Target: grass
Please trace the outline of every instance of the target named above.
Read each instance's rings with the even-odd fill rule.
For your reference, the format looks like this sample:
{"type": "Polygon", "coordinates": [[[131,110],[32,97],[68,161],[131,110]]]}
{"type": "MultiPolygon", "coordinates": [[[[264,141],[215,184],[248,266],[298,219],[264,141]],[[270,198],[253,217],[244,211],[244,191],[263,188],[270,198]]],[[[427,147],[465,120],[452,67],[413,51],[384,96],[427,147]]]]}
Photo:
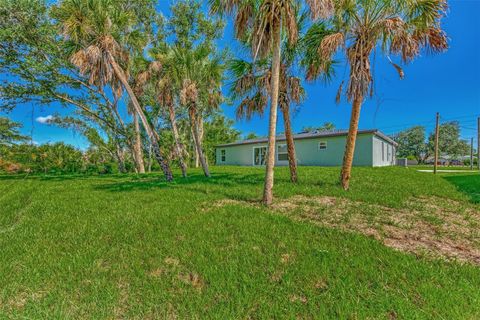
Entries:
{"type": "MultiPolygon", "coordinates": [[[[193,171],[188,179],[167,184],[156,174],[141,176],[68,176],[32,177],[0,176],[0,319],[26,319],[199,318],[228,319],[251,318],[319,318],[430,318],[459,319],[480,317],[480,269],[475,264],[452,262],[397,251],[366,235],[323,227],[307,221],[299,221],[252,203],[261,194],[263,170],[254,168],[214,167],[212,179],[204,179],[199,171],[193,171]]],[[[275,192],[278,203],[300,195],[309,198],[328,196],[373,206],[403,209],[415,197],[437,197],[477,209],[478,176],[462,174],[436,176],[402,168],[354,168],[351,191],[343,192],[337,184],[338,168],[300,168],[300,183],[292,186],[288,181],[288,168],[279,168],[276,172],[275,192]]],[[[437,218],[430,215],[426,218],[438,223],[437,218]]]]}

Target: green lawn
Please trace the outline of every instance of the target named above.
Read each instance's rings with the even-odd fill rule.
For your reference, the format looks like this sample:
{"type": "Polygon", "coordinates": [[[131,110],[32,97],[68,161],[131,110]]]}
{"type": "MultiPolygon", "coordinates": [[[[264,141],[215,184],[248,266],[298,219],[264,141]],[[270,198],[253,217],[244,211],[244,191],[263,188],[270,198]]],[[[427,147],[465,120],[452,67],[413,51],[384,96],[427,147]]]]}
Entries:
{"type": "Polygon", "coordinates": [[[0,319],[107,319],[122,318],[145,319],[205,319],[324,318],[360,319],[369,318],[392,319],[480,319],[480,267],[474,262],[445,261],[442,256],[398,251],[367,235],[356,221],[368,222],[379,234],[402,228],[414,233],[417,224],[406,226],[395,219],[418,211],[418,225],[437,230],[438,239],[460,240],[478,250],[479,205],[477,204],[480,181],[477,174],[434,175],[403,168],[354,168],[351,191],[343,192],[337,184],[338,168],[299,168],[300,184],[289,184],[287,168],[276,169],[276,206],[272,211],[257,204],[262,188],[263,170],[255,168],[213,167],[213,178],[206,179],[197,171],[192,171],[188,179],[166,184],[159,175],[102,176],[0,177],[0,319]],[[462,229],[441,229],[453,219],[461,219],[462,229]],[[338,202],[349,214],[338,211],[338,206],[323,205],[325,199],[338,202]],[[292,199],[304,199],[293,204],[292,199]],[[322,225],[328,219],[330,226],[322,225]],[[338,219],[331,218],[333,211],[338,219]]]}

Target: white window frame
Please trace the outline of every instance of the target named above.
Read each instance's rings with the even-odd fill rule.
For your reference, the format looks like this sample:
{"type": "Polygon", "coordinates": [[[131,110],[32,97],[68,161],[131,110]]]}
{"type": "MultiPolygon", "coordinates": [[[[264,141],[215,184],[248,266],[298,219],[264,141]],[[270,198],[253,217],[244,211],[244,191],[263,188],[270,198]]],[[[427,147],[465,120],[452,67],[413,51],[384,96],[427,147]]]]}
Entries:
{"type": "Polygon", "coordinates": [[[226,162],[226,149],[221,149],[220,152],[220,161],[222,162],[226,162]]]}
{"type": "Polygon", "coordinates": [[[287,162],[288,160],[288,149],[285,150],[287,151],[281,153],[281,154],[285,154],[287,155],[287,159],[285,160],[280,160],[279,157],[280,154],[279,149],[281,147],[285,147],[287,148],[287,146],[286,144],[281,144],[277,145],[277,161],[280,162],[287,162]]]}
{"type": "Polygon", "coordinates": [[[254,146],[252,150],[252,165],[255,166],[265,166],[267,157],[268,149],[268,147],[266,146],[254,146]],[[265,148],[265,164],[255,164],[255,149],[263,149],[261,148],[265,148]]]}
{"type": "Polygon", "coordinates": [[[328,142],[326,141],[319,141],[318,146],[318,151],[323,151],[328,149],[328,142]],[[324,147],[324,148],[321,147],[323,143],[324,147]]]}

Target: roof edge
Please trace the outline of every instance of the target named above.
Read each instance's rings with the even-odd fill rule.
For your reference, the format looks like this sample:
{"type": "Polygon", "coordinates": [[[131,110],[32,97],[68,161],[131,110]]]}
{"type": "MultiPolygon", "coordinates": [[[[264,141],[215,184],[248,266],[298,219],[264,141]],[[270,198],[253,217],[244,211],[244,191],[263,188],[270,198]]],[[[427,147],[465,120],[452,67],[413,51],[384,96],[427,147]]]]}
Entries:
{"type": "MultiPolygon", "coordinates": [[[[348,133],[348,131],[342,131],[338,132],[319,133],[302,136],[299,134],[294,135],[294,140],[300,140],[309,139],[334,137],[339,136],[346,136],[348,133]]],[[[264,137],[266,138],[261,138],[248,140],[238,141],[230,143],[216,145],[215,148],[227,147],[241,145],[257,144],[262,143],[268,142],[268,138],[264,137]]],[[[396,146],[399,145],[395,141],[386,135],[381,132],[377,129],[367,129],[363,130],[359,130],[356,134],[371,134],[375,135],[384,140],[396,146]]],[[[277,136],[275,141],[286,141],[286,136],[277,136]]]]}

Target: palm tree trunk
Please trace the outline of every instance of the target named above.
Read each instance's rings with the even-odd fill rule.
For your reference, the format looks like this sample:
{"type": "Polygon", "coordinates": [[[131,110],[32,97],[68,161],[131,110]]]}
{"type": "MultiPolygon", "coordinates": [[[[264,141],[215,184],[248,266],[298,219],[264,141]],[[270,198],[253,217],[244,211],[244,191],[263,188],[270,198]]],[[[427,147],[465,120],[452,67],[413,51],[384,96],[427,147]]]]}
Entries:
{"type": "Polygon", "coordinates": [[[184,161],[183,156],[183,146],[180,140],[180,138],[177,127],[174,107],[172,103],[169,103],[168,108],[169,112],[169,116],[172,128],[173,138],[174,136],[175,149],[183,177],[187,177],[187,167],[184,161]]]}
{"type": "Polygon", "coordinates": [[[354,99],[352,109],[349,130],[347,138],[346,145],[341,173],[341,183],[344,190],[349,190],[349,181],[350,181],[352,165],[354,156],[355,146],[358,129],[359,119],[362,101],[363,101],[363,96],[359,96],[354,99]]]}
{"type": "Polygon", "coordinates": [[[281,108],[283,114],[285,134],[286,138],[289,165],[290,175],[291,182],[294,183],[298,182],[297,170],[296,157],[295,147],[294,143],[290,117],[289,108],[289,104],[281,108]]]}
{"type": "Polygon", "coordinates": [[[159,143],[159,137],[157,133],[153,130],[135,95],[126,78],[123,71],[117,63],[111,54],[109,54],[109,59],[113,69],[116,75],[122,83],[126,90],[131,100],[135,110],[139,116],[146,131],[151,141],[154,155],[162,170],[168,182],[173,181],[173,177],[171,169],[169,165],[165,160],[162,154],[159,143]]]}
{"type": "Polygon", "coordinates": [[[193,134],[193,138],[196,150],[198,153],[200,162],[203,170],[206,177],[210,177],[210,174],[208,166],[202,149],[201,142],[197,126],[198,123],[196,118],[197,116],[196,109],[194,105],[192,105],[189,109],[189,115],[191,123],[193,134]]]}
{"type": "MultiPolygon", "coordinates": [[[[195,158],[195,160],[194,167],[197,168],[200,166],[199,159],[199,154],[194,142],[195,158]]],[[[193,141],[196,141],[195,140],[194,135],[195,137],[193,126],[192,126],[191,130],[192,136],[193,141]]]]}
{"type": "Polygon", "coordinates": [[[141,138],[140,127],[138,119],[138,116],[136,112],[133,112],[133,119],[135,132],[135,136],[134,151],[135,157],[134,157],[136,162],[138,173],[145,173],[145,169],[142,144],[141,138]]]}
{"type": "Polygon", "coordinates": [[[269,132],[268,145],[266,169],[263,197],[263,203],[266,205],[271,205],[273,198],[274,171],[275,159],[275,149],[276,129],[278,102],[280,69],[281,49],[281,44],[280,40],[281,34],[281,23],[277,22],[274,26],[273,44],[272,76],[271,99],[269,126],[269,132]]]}

